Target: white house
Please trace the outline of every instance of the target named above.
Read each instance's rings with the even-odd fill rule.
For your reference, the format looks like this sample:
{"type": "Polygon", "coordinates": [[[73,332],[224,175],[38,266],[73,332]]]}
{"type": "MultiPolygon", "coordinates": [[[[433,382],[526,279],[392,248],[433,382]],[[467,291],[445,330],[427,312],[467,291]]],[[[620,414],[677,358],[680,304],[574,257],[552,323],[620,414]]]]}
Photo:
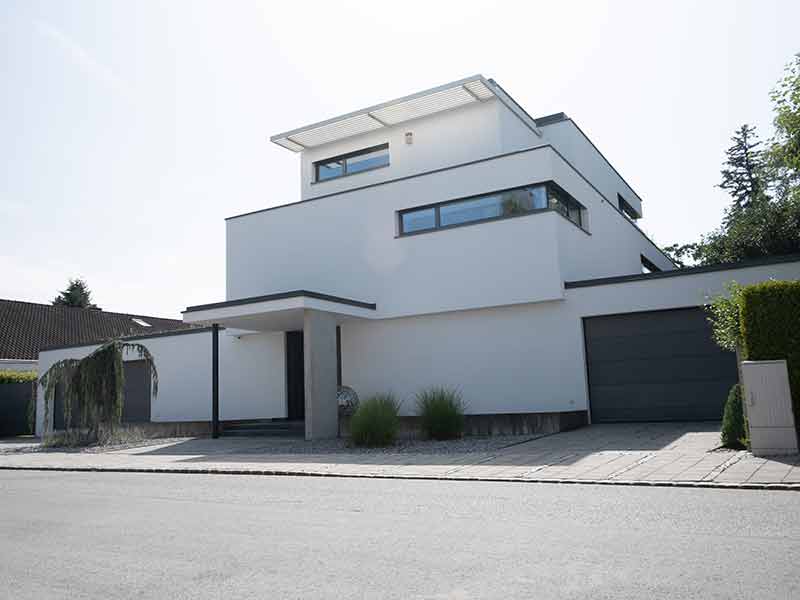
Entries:
{"type": "MultiPolygon", "coordinates": [[[[559,429],[592,421],[719,419],[727,391],[736,378],[735,359],[713,345],[701,306],[733,279],[742,283],[800,277],[800,256],[720,267],[679,270],[635,224],[642,215],[642,199],[571,119],[562,113],[534,119],[495,82],[478,75],[274,136],[271,140],[300,156],[301,201],[227,218],[227,301],[186,308],[184,322],[209,326],[188,334],[140,338],[155,354],[161,382],[158,398],[148,398],[151,421],[204,423],[259,419],[302,420],[308,438],[337,435],[337,383],[351,386],[362,397],[391,390],[403,403],[403,412],[413,414],[413,394],[428,385],[456,386],[462,391],[474,428],[559,429]]],[[[92,350],[82,347],[42,352],[41,364],[92,350]]]]}

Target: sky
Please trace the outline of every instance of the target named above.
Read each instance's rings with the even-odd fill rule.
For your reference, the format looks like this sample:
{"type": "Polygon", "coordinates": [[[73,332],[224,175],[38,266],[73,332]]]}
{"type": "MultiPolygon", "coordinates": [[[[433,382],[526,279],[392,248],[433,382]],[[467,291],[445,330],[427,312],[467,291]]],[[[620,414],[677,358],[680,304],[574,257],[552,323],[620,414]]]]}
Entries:
{"type": "Polygon", "coordinates": [[[2,0],[0,14],[0,297],[47,303],[74,277],[87,280],[96,303],[105,310],[178,318],[185,306],[225,300],[225,217],[299,200],[299,156],[269,142],[270,135],[478,73],[494,78],[534,117],[562,111],[574,119],[644,200],[642,227],[659,245],[694,241],[718,225],[729,198],[718,188],[720,166],[734,130],[743,123],[755,124],[763,137],[770,137],[772,113],[768,94],[799,47],[800,3],[791,1],[649,2],[631,1],[356,2],[158,1],[49,2],[2,0]]]}

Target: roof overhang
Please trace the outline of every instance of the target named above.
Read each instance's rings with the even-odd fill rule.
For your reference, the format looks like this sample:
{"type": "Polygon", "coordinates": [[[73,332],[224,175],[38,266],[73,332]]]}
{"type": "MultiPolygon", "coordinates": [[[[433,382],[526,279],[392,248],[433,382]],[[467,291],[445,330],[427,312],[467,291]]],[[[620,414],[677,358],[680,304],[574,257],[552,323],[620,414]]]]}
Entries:
{"type": "Polygon", "coordinates": [[[479,75],[473,76],[320,122],[272,136],[271,141],[294,152],[299,152],[383,128],[397,125],[445,111],[490,100],[496,98],[505,104],[535,132],[541,135],[532,119],[492,80],[479,75]]]}
{"type": "Polygon", "coordinates": [[[375,318],[375,304],[304,290],[294,291],[189,307],[183,312],[183,320],[188,323],[209,325],[218,324],[228,328],[249,331],[289,331],[303,329],[303,315],[306,310],[317,310],[333,314],[340,321],[353,318],[375,318]]]}

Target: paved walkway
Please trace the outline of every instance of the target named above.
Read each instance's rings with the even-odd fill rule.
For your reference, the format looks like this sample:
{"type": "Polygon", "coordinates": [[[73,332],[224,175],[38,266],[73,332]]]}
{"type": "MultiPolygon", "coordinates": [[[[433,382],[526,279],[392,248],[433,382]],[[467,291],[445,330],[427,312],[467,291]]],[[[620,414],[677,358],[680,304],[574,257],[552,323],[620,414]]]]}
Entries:
{"type": "Polygon", "coordinates": [[[521,437],[507,447],[480,452],[432,453],[380,451],[371,452],[347,451],[318,453],[308,452],[307,442],[290,440],[281,443],[263,438],[188,439],[130,449],[99,452],[45,452],[0,454],[0,468],[137,471],[204,472],[400,478],[415,478],[584,483],[800,489],[800,456],[767,459],[754,457],[746,452],[718,450],[719,425],[699,423],[665,424],[598,425],[530,440],[521,437]]]}

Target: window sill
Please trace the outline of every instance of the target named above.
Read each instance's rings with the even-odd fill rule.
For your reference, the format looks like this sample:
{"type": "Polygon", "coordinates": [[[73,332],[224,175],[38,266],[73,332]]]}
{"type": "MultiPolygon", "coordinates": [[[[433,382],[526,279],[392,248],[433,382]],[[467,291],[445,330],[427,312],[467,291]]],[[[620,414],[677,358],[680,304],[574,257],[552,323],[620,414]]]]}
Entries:
{"type": "Polygon", "coordinates": [[[387,164],[374,167],[368,169],[364,169],[354,173],[348,173],[340,176],[329,178],[324,180],[316,181],[312,181],[310,185],[314,186],[331,182],[338,181],[348,178],[382,169],[387,168],[391,166],[391,164],[387,164]]]}
{"type": "Polygon", "coordinates": [[[591,233],[580,225],[570,220],[557,210],[552,208],[547,208],[543,209],[538,209],[524,213],[525,214],[503,216],[480,220],[444,226],[436,228],[397,234],[394,239],[413,237],[418,235],[435,233],[464,227],[481,225],[495,222],[527,217],[544,213],[555,213],[587,235],[591,235],[591,233]]]}

